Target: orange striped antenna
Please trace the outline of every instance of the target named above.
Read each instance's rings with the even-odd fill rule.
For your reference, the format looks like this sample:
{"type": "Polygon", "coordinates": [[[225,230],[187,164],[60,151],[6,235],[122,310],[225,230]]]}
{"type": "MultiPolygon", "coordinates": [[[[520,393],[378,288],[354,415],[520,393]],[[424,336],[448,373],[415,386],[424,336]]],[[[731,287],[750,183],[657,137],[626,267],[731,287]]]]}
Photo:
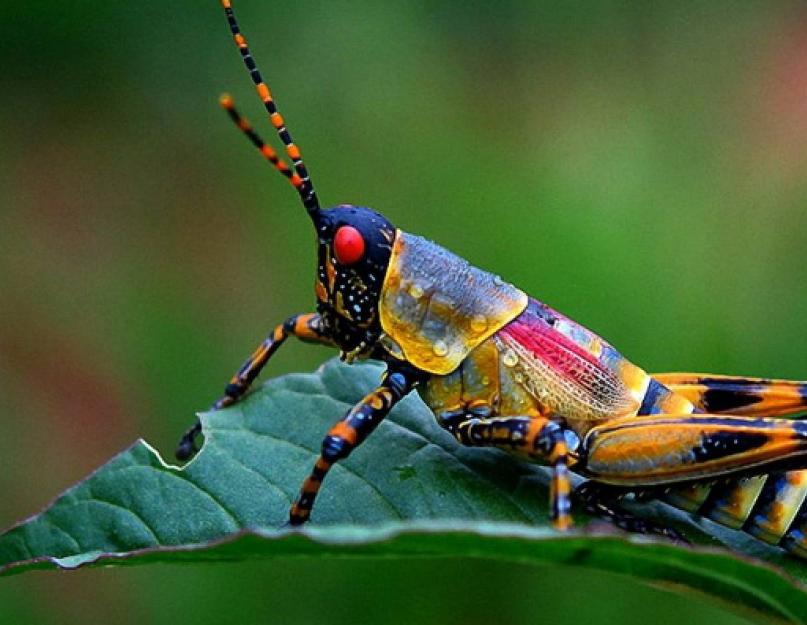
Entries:
{"type": "Polygon", "coordinates": [[[292,162],[295,174],[286,174],[282,168],[289,168],[256,134],[234,109],[232,99],[222,99],[221,103],[233,120],[279,171],[288,177],[299,193],[304,206],[309,214],[315,221],[320,208],[318,199],[298,146],[294,142],[275,103],[268,85],[264,82],[249,48],[246,40],[239,28],[230,0],[221,0],[235,43],[255,85],[257,92],[265,107],[289,158],[292,162]],[[277,162],[268,155],[270,150],[277,162]]]}
{"type": "Polygon", "coordinates": [[[230,95],[225,93],[221,95],[219,100],[220,104],[225,110],[238,129],[242,131],[251,142],[274,167],[274,168],[287,178],[296,189],[300,189],[302,185],[302,180],[277,153],[272,147],[265,143],[261,137],[256,133],[247,119],[241,116],[235,107],[233,99],[230,95]]]}

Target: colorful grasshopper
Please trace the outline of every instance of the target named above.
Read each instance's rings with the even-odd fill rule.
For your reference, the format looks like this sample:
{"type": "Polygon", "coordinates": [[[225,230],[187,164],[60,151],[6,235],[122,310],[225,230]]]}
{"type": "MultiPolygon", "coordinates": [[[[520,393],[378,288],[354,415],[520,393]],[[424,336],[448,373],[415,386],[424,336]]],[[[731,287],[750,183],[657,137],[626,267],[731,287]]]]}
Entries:
{"type": "MultiPolygon", "coordinates": [[[[463,445],[499,448],[552,467],[551,516],[557,529],[570,527],[570,469],[589,479],[575,493],[589,508],[628,529],[678,536],[674,531],[646,523],[620,508],[620,498],[628,493],[649,494],[807,557],[807,421],[772,418],[795,414],[807,408],[807,383],[691,374],[647,374],[593,333],[516,288],[429,241],[396,229],[386,218],[369,208],[347,205],[321,209],[308,172],[239,29],[229,0],[221,0],[236,44],[293,167],[289,167],[241,118],[227,95],[220,101],[235,123],[298,191],[318,236],[317,312],[292,316],[273,331],[232,378],[215,409],[233,404],[245,393],[264,365],[288,336],[340,348],[343,360],[373,358],[388,365],[380,386],[360,401],[326,434],[319,458],[289,513],[292,526],[307,522],[322,482],[331,467],[363,442],[401,398],[416,388],[441,425],[463,445]]],[[[198,423],[183,436],[176,456],[185,460],[197,450],[198,423]]]]}

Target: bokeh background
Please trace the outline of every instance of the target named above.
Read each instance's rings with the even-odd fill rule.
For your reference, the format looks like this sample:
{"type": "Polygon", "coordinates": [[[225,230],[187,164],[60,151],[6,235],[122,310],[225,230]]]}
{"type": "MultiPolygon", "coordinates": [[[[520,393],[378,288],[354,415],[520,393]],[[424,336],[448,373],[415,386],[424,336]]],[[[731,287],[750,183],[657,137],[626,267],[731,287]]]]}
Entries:
{"type": "MultiPolygon", "coordinates": [[[[694,370],[807,379],[807,8],[800,2],[453,1],[284,3],[241,0],[236,5],[243,29],[303,152],[324,203],[362,203],[382,210],[398,227],[433,238],[480,266],[499,273],[599,333],[647,370],[694,370]]],[[[230,374],[275,322],[313,305],[314,236],[295,195],[232,127],[215,102],[221,90],[230,90],[247,116],[270,133],[215,0],[112,2],[31,0],[0,5],[0,527],[29,515],[141,435],[170,456],[179,433],[215,398],[230,374]]],[[[588,571],[447,560],[419,562],[298,561],[35,573],[0,580],[0,623],[269,623],[468,623],[510,622],[739,623],[743,620],[699,602],[588,571]]],[[[290,343],[268,367],[268,375],[313,369],[328,352],[290,343]]]]}

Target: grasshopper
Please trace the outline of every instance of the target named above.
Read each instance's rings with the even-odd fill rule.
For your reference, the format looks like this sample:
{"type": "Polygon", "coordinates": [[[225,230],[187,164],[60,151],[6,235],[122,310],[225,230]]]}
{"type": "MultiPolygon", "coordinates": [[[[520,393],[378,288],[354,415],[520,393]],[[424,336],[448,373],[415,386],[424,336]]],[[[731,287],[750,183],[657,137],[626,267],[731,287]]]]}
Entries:
{"type": "MultiPolygon", "coordinates": [[[[276,327],[238,370],[213,408],[218,410],[239,401],[276,350],[289,336],[339,349],[344,360],[375,359],[387,364],[380,385],[352,407],[324,438],[320,455],[289,512],[290,525],[301,525],[309,519],[318,492],[330,468],[360,445],[404,396],[416,389],[439,423],[464,446],[497,448],[551,467],[550,506],[552,522],[560,531],[570,527],[572,494],[588,508],[626,529],[682,538],[673,530],[644,521],[622,508],[621,499],[628,493],[659,498],[807,558],[807,422],[791,418],[807,408],[807,382],[681,373],[647,374],[597,335],[491,273],[479,269],[439,245],[396,228],[383,215],[369,208],[345,204],[323,210],[301,155],[241,33],[230,0],[221,0],[234,41],[292,165],[261,139],[225,94],[220,102],[236,125],[297,191],[317,234],[316,312],[294,315],[276,327]],[[588,479],[572,493],[570,470],[588,479]]],[[[176,457],[185,460],[197,451],[196,438],[202,429],[198,422],[182,437],[176,457]]]]}

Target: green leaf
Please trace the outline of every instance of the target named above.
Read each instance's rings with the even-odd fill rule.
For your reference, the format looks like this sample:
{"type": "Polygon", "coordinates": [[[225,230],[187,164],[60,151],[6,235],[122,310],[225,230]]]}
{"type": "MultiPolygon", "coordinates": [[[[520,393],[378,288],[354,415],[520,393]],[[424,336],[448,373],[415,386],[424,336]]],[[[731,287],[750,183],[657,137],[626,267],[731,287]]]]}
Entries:
{"type": "Polygon", "coordinates": [[[0,572],[10,574],[34,568],[71,568],[92,564],[125,564],[302,556],[420,557],[468,556],[534,563],[584,566],[630,575],[646,582],[706,596],[716,601],[780,619],[807,622],[807,595],[802,584],[806,575],[803,563],[737,532],[692,519],[662,504],[640,506],[641,513],[677,527],[702,546],[683,547],[637,535],[624,536],[609,526],[576,515],[578,529],[561,535],[547,526],[547,471],[494,450],[466,449],[436,425],[430,413],[414,395],[402,402],[362,447],[332,470],[321,491],[310,525],[303,531],[282,530],[291,503],[316,458],[323,434],[348,408],[377,384],[381,370],[376,364],[348,367],[332,360],[317,373],[276,378],[228,410],[202,415],[206,440],[202,451],[183,468],[167,464],[149,444],[139,441],[58,498],[46,510],[0,535],[0,572]],[[776,563],[780,567],[711,546],[719,542],[776,563]]]}

